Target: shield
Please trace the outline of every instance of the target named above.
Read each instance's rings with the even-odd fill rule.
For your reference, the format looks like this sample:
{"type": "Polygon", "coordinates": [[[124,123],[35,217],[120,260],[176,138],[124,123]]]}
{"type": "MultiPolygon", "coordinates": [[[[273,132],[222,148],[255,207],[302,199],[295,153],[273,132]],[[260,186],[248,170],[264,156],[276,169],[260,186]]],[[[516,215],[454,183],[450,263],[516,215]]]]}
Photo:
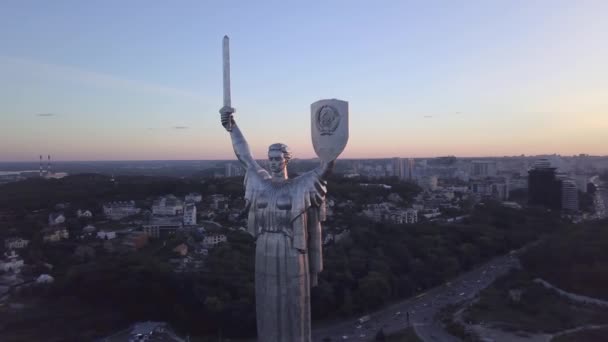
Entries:
{"type": "Polygon", "coordinates": [[[349,136],[348,123],[348,102],[335,99],[329,99],[327,100],[321,100],[311,104],[311,133],[314,149],[318,157],[325,162],[329,162],[336,159],[343,151],[348,141],[349,136]]]}

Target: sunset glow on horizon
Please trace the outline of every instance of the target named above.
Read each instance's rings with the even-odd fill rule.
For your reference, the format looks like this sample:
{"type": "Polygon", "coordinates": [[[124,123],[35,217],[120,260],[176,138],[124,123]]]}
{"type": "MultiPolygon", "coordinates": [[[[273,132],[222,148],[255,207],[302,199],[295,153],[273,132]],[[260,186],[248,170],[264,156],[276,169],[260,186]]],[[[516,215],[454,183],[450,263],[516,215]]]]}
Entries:
{"type": "Polygon", "coordinates": [[[50,153],[55,160],[171,160],[234,159],[230,138],[220,124],[218,109],[222,106],[221,40],[224,34],[231,36],[232,98],[236,119],[257,158],[265,158],[267,146],[278,141],[290,146],[296,158],[315,157],[310,138],[310,104],[322,98],[337,98],[350,102],[350,139],[342,158],[429,157],[451,155],[463,157],[550,154],[573,155],[577,154],[608,155],[608,20],[608,2],[538,1],[446,2],[439,8],[430,4],[390,1],[380,6],[367,2],[338,1],[295,4],[246,2],[226,3],[180,2],[176,5],[112,1],[95,3],[63,1],[32,4],[17,2],[0,4],[0,157],[0,161],[31,161],[50,153]]]}

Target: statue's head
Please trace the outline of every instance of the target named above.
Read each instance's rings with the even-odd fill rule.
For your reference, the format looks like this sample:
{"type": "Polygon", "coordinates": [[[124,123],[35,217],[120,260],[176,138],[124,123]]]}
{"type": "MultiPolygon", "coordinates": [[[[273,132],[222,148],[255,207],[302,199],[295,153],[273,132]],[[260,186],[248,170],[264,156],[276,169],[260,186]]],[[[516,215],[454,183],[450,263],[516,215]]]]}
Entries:
{"type": "Polygon", "coordinates": [[[274,174],[280,174],[284,172],[288,163],[292,156],[288,146],[284,144],[280,143],[276,143],[269,146],[268,155],[270,171],[274,174]]]}

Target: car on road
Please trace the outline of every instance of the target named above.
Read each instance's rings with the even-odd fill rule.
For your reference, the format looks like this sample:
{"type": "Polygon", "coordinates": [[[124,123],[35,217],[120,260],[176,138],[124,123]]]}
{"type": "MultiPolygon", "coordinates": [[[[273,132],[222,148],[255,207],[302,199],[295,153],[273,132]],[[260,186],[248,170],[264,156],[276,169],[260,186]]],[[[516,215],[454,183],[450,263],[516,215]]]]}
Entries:
{"type": "Polygon", "coordinates": [[[370,315],[367,315],[363,316],[356,321],[360,324],[363,324],[369,321],[370,321],[371,317],[370,315]]]}

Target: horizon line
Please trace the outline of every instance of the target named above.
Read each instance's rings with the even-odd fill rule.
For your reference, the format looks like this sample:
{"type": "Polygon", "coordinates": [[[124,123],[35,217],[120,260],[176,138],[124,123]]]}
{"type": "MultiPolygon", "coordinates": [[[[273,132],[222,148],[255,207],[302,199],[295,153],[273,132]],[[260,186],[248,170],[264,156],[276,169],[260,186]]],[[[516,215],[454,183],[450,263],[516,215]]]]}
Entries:
{"type": "MultiPolygon", "coordinates": [[[[348,158],[339,158],[336,160],[381,160],[398,158],[405,159],[431,159],[447,157],[453,157],[463,159],[485,159],[508,158],[527,158],[553,156],[564,157],[577,157],[581,156],[596,158],[608,158],[608,155],[593,155],[589,154],[565,155],[554,153],[546,154],[524,155],[526,154],[514,155],[488,156],[468,156],[446,155],[442,155],[423,157],[404,157],[400,156],[384,157],[370,157],[348,158]]],[[[228,159],[124,159],[92,160],[55,160],[51,159],[51,162],[73,163],[78,162],[167,162],[171,161],[175,162],[180,161],[187,161],[191,162],[198,161],[210,161],[214,162],[229,161],[234,161],[238,162],[238,159],[234,158],[228,159]]],[[[16,161],[14,160],[0,161],[0,163],[39,163],[38,159],[16,161]]],[[[300,161],[314,160],[318,160],[318,157],[314,157],[310,158],[292,158],[293,161],[302,160],[300,161]]],[[[257,158],[254,160],[267,160],[264,158],[257,158]]],[[[46,164],[47,160],[43,160],[43,164],[46,164]]]]}

